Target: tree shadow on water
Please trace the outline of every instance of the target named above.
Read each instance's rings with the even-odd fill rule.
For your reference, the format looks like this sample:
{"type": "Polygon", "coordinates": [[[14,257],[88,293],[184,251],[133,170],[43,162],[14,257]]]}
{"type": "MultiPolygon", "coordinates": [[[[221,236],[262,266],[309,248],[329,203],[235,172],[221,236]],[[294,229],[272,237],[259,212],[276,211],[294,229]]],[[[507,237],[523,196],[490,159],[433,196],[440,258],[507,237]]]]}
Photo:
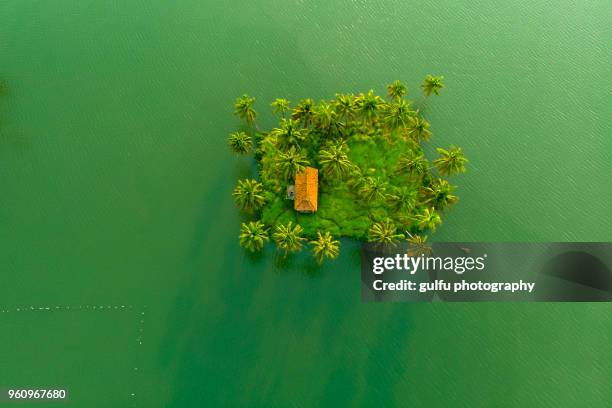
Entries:
{"type": "Polygon", "coordinates": [[[315,259],[311,257],[313,259],[305,260],[302,264],[302,269],[304,276],[306,276],[313,279],[317,278],[321,278],[324,273],[326,269],[325,264],[319,264],[315,259]]]}
{"type": "Polygon", "coordinates": [[[7,96],[9,96],[9,89],[5,80],[0,79],[0,146],[4,144],[9,146],[16,152],[21,155],[25,154],[32,149],[32,145],[31,138],[24,134],[21,130],[12,128],[7,128],[6,119],[6,111],[4,108],[7,96]]]}
{"type": "MultiPolygon", "coordinates": [[[[168,383],[171,387],[167,407],[202,406],[231,406],[242,400],[242,392],[245,386],[256,389],[264,384],[265,378],[256,378],[254,383],[245,384],[257,370],[255,364],[268,328],[258,328],[258,324],[269,324],[266,320],[253,324],[249,309],[265,291],[259,290],[271,268],[277,273],[290,273],[295,270],[304,271],[308,277],[317,277],[322,271],[305,247],[303,253],[286,257],[273,250],[273,244],[269,242],[263,252],[252,254],[240,248],[238,241],[239,227],[230,233],[224,232],[228,227],[226,221],[228,209],[218,205],[210,206],[205,203],[221,191],[225,194],[228,185],[234,187],[238,178],[256,177],[257,168],[250,156],[235,158],[225,173],[210,181],[213,184],[203,196],[203,210],[194,227],[195,231],[191,249],[185,259],[185,272],[168,315],[159,355],[160,364],[174,376],[168,383]],[[229,235],[234,242],[228,245],[229,235]],[[236,394],[236,400],[227,398],[236,394]]],[[[295,34],[267,21],[265,25],[256,23],[235,25],[219,34],[217,40],[230,44],[252,40],[254,30],[259,37],[280,39],[291,49],[299,49],[299,43],[295,34]]],[[[297,52],[292,54],[289,63],[306,78],[317,78],[314,72],[308,72],[308,65],[297,52]]],[[[261,51],[256,43],[245,55],[241,55],[239,64],[252,65],[251,58],[260,58],[261,51]]],[[[257,215],[238,215],[238,221],[256,220],[257,215]]],[[[235,218],[229,227],[235,229],[235,218]]],[[[239,129],[228,129],[228,134],[239,129]]],[[[274,315],[280,309],[269,312],[274,315]]],[[[275,50],[265,50],[271,54],[275,50]]],[[[265,109],[263,102],[259,108],[265,109]]],[[[227,63],[236,64],[228,59],[227,63]]],[[[232,206],[232,211],[239,212],[232,206]]]]}

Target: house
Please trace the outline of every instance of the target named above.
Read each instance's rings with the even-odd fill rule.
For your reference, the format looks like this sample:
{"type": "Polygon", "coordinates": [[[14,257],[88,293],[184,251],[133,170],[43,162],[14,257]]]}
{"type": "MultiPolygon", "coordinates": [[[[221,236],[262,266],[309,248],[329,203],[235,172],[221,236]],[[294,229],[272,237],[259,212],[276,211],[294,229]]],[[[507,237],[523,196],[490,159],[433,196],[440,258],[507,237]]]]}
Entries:
{"type": "Polygon", "coordinates": [[[295,190],[294,209],[299,212],[316,212],[318,205],[318,171],[316,168],[306,167],[304,171],[297,174],[295,178],[295,190]]]}

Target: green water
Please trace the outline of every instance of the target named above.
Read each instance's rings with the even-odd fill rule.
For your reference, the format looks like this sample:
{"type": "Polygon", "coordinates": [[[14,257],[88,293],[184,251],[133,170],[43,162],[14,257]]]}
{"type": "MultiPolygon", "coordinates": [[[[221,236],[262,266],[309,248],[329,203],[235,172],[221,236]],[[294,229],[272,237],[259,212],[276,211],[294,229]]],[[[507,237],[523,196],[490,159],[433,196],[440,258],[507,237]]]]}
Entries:
{"type": "Polygon", "coordinates": [[[273,124],[267,105],[275,96],[324,98],[338,91],[383,90],[385,84],[397,78],[408,81],[413,100],[420,101],[416,87],[427,72],[446,76],[444,95],[430,100],[423,110],[432,123],[433,145],[461,144],[471,161],[470,172],[455,179],[461,199],[437,235],[437,240],[558,241],[612,241],[612,159],[610,86],[609,1],[516,1],[506,4],[481,1],[253,1],[65,1],[6,0],[0,3],[0,76],[8,85],[0,100],[0,250],[0,365],[0,387],[52,386],[69,389],[74,407],[328,406],[495,407],[603,407],[612,396],[611,306],[588,304],[360,304],[358,246],[346,241],[339,260],[317,270],[306,255],[279,265],[270,249],[262,257],[248,257],[238,247],[236,236],[241,220],[230,198],[235,179],[249,173],[250,161],[230,155],[225,138],[240,125],[231,113],[234,97],[245,92],[257,96],[262,128],[273,124]]]}

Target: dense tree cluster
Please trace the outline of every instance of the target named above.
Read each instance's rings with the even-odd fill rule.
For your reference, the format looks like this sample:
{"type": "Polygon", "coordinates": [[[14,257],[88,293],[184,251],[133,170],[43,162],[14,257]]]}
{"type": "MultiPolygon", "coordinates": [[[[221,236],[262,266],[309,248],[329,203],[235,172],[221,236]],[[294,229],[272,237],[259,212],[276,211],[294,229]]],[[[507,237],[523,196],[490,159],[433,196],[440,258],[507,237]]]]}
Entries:
{"type": "MultiPolygon", "coordinates": [[[[427,252],[427,231],[434,231],[441,222],[441,214],[459,200],[453,193],[455,187],[443,178],[464,172],[467,161],[461,149],[455,146],[435,149],[439,155],[430,165],[421,146],[432,138],[430,124],[406,97],[408,89],[402,82],[396,81],[387,86],[387,97],[383,98],[372,91],[356,94],[337,94],[335,98],[318,102],[305,98],[292,107],[287,99],[276,99],[271,104],[272,110],[279,118],[278,126],[267,132],[261,132],[255,125],[257,114],[254,108],[255,98],[245,95],[236,100],[234,113],[246,122],[246,131],[233,132],[228,139],[229,148],[239,155],[254,151],[259,170],[258,179],[239,180],[233,194],[238,208],[258,218],[241,226],[240,244],[249,251],[260,251],[271,237],[279,250],[286,255],[300,250],[308,243],[317,262],[337,257],[339,250],[338,237],[348,237],[392,245],[404,240],[419,251],[427,252]],[[300,214],[293,211],[292,202],[285,198],[285,189],[306,166],[319,168],[319,210],[313,214],[300,214]]],[[[438,95],[443,87],[443,77],[428,75],[422,85],[424,96],[438,95]]]]}

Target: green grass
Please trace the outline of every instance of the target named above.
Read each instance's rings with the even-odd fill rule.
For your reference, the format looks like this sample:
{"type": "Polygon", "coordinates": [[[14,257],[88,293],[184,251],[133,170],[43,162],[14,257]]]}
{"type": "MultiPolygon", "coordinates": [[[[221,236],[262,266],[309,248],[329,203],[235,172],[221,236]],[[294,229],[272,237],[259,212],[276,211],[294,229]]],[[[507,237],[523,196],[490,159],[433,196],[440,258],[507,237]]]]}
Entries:
{"type": "MultiPolygon", "coordinates": [[[[347,237],[366,241],[368,230],[374,222],[390,218],[400,225],[411,228],[411,224],[406,224],[410,214],[401,214],[394,210],[387,201],[365,202],[351,185],[353,181],[349,178],[342,180],[327,180],[324,175],[319,174],[319,204],[318,211],[312,214],[296,212],[293,208],[293,201],[286,199],[284,189],[267,193],[267,202],[262,211],[261,218],[266,225],[271,227],[279,223],[296,222],[304,228],[304,234],[311,238],[315,236],[317,231],[328,231],[336,237],[347,237]]],[[[417,179],[395,173],[395,167],[401,154],[410,150],[423,151],[420,147],[410,140],[393,135],[388,138],[379,133],[375,135],[358,135],[348,138],[349,158],[361,171],[364,176],[380,177],[384,182],[388,183],[387,192],[391,192],[395,187],[408,186],[417,193],[424,181],[429,179],[429,174],[417,179]]]]}

